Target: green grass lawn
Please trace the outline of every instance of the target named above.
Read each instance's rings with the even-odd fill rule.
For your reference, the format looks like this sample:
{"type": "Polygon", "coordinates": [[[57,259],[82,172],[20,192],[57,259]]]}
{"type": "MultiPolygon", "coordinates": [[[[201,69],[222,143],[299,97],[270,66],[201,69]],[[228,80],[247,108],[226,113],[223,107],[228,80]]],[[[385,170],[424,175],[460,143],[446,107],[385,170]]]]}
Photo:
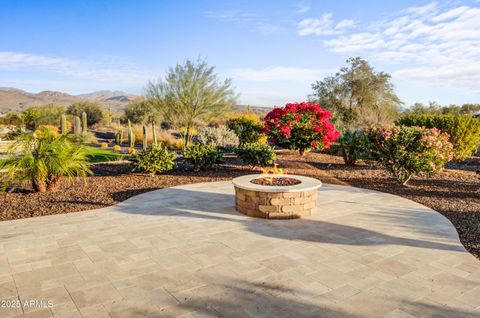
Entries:
{"type": "Polygon", "coordinates": [[[84,146],[86,147],[84,147],[87,153],[88,159],[89,157],[89,162],[93,163],[111,161],[123,160],[126,156],[123,154],[117,153],[107,149],[97,148],[99,147],[84,146]]]}
{"type": "MultiPolygon", "coordinates": [[[[96,163],[100,162],[113,161],[122,160],[126,158],[127,156],[123,154],[117,153],[107,149],[97,148],[99,147],[84,146],[85,149],[87,153],[88,159],[90,163],[96,163]]],[[[1,157],[0,157],[0,162],[1,162],[6,159],[1,157]]]]}

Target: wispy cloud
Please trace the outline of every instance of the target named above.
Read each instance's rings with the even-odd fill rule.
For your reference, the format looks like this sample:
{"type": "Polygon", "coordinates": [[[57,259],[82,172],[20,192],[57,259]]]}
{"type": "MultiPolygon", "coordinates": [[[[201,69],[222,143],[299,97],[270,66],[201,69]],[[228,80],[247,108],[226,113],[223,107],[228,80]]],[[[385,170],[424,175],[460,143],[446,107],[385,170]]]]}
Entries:
{"type": "Polygon", "coordinates": [[[302,14],[306,13],[310,11],[310,6],[305,4],[300,4],[297,9],[296,12],[302,14]]]}
{"type": "MultiPolygon", "coordinates": [[[[324,31],[303,31],[303,35],[330,36],[323,39],[323,43],[329,50],[334,52],[363,55],[374,60],[392,64],[396,64],[400,67],[394,72],[394,76],[401,79],[420,81],[428,85],[458,88],[471,93],[480,93],[480,41],[480,8],[468,6],[440,6],[436,1],[426,5],[407,8],[362,28],[357,27],[355,32],[347,32],[337,35],[331,27],[324,31]]],[[[331,22],[331,16],[326,17],[323,24],[331,22]]]]}
{"type": "Polygon", "coordinates": [[[318,18],[314,18],[310,17],[302,20],[297,24],[297,31],[300,36],[315,35],[329,35],[342,34],[346,29],[354,27],[355,24],[353,20],[345,19],[335,23],[332,18],[333,15],[330,13],[326,13],[318,18]]]}
{"type": "Polygon", "coordinates": [[[240,27],[252,30],[261,32],[265,34],[273,33],[278,30],[278,26],[274,24],[265,16],[257,12],[253,12],[241,10],[222,10],[220,11],[207,11],[203,14],[208,18],[209,18],[225,22],[232,23],[240,27]]]}
{"type": "Polygon", "coordinates": [[[37,71],[42,71],[51,72],[68,76],[75,78],[95,81],[100,83],[113,82],[125,85],[142,85],[149,79],[154,78],[153,74],[146,72],[140,71],[129,66],[116,63],[95,61],[97,62],[84,62],[75,60],[68,58],[48,56],[21,52],[16,52],[0,51],[0,70],[14,70],[37,71]]]}
{"type": "Polygon", "coordinates": [[[235,78],[247,81],[259,82],[282,81],[297,81],[308,82],[310,83],[330,73],[334,72],[334,70],[328,69],[319,69],[299,68],[293,67],[273,66],[261,69],[243,68],[236,68],[231,71],[231,75],[235,78]]]}

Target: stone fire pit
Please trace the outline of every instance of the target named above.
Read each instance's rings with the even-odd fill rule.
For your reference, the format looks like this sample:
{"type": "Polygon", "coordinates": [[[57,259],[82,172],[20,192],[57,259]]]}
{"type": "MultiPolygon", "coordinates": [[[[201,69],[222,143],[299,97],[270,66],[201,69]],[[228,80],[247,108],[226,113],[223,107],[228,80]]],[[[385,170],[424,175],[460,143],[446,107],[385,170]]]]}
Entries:
{"type": "Polygon", "coordinates": [[[287,219],[298,218],[304,216],[309,216],[317,210],[317,191],[321,184],[319,180],[312,178],[302,176],[285,174],[258,174],[238,177],[232,180],[235,189],[236,201],[236,210],[249,216],[272,219],[287,219]],[[271,178],[277,183],[283,185],[265,185],[265,178],[271,178]],[[280,178],[288,178],[287,182],[278,182],[280,178]]]}

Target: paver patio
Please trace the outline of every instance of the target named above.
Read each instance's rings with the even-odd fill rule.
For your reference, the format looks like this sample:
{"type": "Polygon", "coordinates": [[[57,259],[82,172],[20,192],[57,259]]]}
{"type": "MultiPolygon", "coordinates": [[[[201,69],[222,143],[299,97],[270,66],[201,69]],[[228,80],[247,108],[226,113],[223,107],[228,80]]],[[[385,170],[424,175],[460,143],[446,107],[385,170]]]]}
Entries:
{"type": "Polygon", "coordinates": [[[17,308],[0,308],[0,317],[199,317],[386,317],[390,318],[425,317],[480,317],[480,262],[463,248],[451,223],[438,213],[416,203],[393,195],[361,189],[324,184],[317,199],[321,211],[313,217],[294,220],[267,220],[250,218],[234,211],[233,187],[229,181],[182,186],[154,191],[133,198],[115,206],[91,211],[11,221],[0,223],[0,299],[17,301],[23,305],[26,300],[52,301],[52,307],[34,305],[17,308]]]}

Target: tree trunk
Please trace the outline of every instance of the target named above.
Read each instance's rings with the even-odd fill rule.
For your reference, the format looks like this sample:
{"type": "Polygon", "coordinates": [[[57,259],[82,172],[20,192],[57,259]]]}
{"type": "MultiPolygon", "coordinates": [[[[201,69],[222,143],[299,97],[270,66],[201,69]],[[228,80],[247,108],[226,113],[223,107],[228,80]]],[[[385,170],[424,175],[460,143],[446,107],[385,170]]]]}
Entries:
{"type": "Polygon", "coordinates": [[[299,152],[300,156],[304,156],[305,150],[306,149],[299,149],[299,152]]]}
{"type": "Polygon", "coordinates": [[[190,136],[191,125],[190,120],[187,124],[185,137],[184,146],[185,148],[189,146],[189,142],[190,136]]]}
{"type": "Polygon", "coordinates": [[[55,191],[56,189],[59,185],[62,179],[62,176],[55,176],[48,185],[47,187],[47,191],[55,191]]]}
{"type": "Polygon", "coordinates": [[[47,188],[45,182],[42,182],[44,181],[38,179],[34,179],[33,181],[32,179],[32,186],[34,190],[34,191],[43,193],[47,191],[47,188]]]}

